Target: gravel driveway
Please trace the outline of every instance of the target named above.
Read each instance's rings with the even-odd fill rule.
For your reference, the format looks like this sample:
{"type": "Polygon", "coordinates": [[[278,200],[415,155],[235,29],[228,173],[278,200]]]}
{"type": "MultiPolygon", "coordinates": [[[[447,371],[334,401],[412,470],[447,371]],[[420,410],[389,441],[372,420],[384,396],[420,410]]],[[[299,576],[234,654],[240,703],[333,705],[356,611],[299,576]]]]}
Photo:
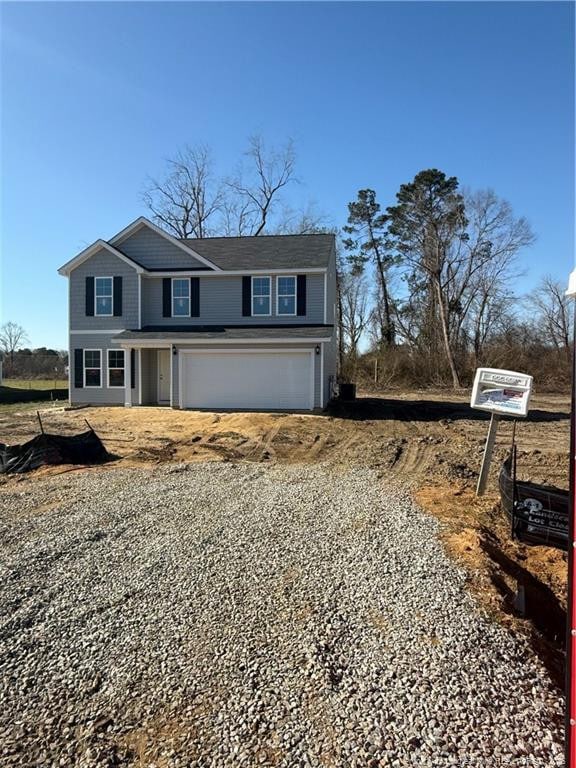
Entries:
{"type": "Polygon", "coordinates": [[[483,768],[561,765],[561,698],[527,644],[481,616],[466,592],[464,575],[448,561],[436,539],[436,522],[420,512],[402,489],[383,485],[370,470],[335,471],[323,466],[275,466],[207,463],[146,470],[105,469],[10,485],[0,491],[0,764],[8,766],[287,766],[483,768]]]}

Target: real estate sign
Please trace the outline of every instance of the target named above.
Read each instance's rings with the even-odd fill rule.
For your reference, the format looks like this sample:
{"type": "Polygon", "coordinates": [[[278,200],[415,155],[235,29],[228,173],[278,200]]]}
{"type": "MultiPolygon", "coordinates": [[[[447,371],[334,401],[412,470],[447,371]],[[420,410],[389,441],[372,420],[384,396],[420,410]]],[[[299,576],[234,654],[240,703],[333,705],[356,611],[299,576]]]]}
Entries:
{"type": "Polygon", "coordinates": [[[471,399],[471,407],[493,413],[518,417],[525,417],[528,412],[533,380],[532,376],[525,374],[506,370],[487,368],[478,368],[476,374],[471,399]]]}

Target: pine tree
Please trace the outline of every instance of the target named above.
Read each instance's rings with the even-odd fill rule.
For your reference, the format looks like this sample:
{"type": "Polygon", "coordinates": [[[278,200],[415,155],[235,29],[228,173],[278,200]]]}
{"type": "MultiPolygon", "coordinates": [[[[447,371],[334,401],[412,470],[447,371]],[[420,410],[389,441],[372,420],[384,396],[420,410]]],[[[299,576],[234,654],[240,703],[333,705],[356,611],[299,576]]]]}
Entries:
{"type": "Polygon", "coordinates": [[[459,184],[457,177],[448,177],[436,168],[419,172],[411,183],[402,185],[397,195],[397,205],[387,208],[388,232],[393,246],[405,265],[418,272],[425,275],[430,284],[431,293],[435,297],[442,340],[454,387],[459,389],[460,381],[450,331],[450,306],[445,286],[451,281],[450,271],[459,260],[453,256],[468,239],[464,200],[458,189],[459,184]]]}
{"type": "Polygon", "coordinates": [[[348,253],[348,260],[354,273],[361,274],[369,263],[375,267],[379,285],[379,297],[382,303],[382,311],[377,314],[380,319],[380,334],[383,345],[392,347],[395,343],[395,331],[392,313],[392,304],[389,289],[388,272],[395,260],[387,246],[386,228],[388,217],[381,213],[381,208],[376,199],[375,190],[363,189],[358,192],[357,200],[348,204],[349,215],[347,221],[347,226],[343,227],[344,232],[350,236],[342,241],[348,253]]]}

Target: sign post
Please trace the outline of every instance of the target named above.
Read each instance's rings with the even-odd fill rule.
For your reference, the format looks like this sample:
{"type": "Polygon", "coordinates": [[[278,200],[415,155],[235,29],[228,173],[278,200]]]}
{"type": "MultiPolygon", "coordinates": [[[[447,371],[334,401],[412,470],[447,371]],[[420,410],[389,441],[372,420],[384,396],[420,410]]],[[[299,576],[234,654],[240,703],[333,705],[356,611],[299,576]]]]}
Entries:
{"type": "Polygon", "coordinates": [[[492,413],[490,423],[489,429],[485,445],[482,463],[477,485],[476,495],[480,496],[484,495],[488,478],[496,435],[498,424],[501,417],[496,413],[492,413]]]}
{"type": "Polygon", "coordinates": [[[483,410],[491,413],[491,420],[484,451],[483,459],[476,491],[477,496],[482,496],[486,488],[498,424],[502,414],[517,417],[523,417],[527,416],[532,388],[532,377],[526,374],[506,370],[486,368],[478,368],[476,374],[471,399],[471,408],[483,410]]]}

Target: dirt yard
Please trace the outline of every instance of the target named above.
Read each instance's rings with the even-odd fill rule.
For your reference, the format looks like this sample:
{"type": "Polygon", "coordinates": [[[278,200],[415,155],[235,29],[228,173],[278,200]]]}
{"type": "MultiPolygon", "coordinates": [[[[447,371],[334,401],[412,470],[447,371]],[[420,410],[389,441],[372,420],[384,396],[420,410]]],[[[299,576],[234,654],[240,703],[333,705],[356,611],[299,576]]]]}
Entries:
{"type": "MultiPolygon", "coordinates": [[[[302,463],[325,461],[343,468],[359,464],[376,470],[381,477],[400,479],[410,485],[419,505],[442,520],[444,542],[449,553],[468,570],[470,589],[479,596],[489,611],[514,631],[527,632],[559,685],[562,681],[565,605],[566,558],[562,552],[542,547],[530,548],[510,541],[508,522],[500,511],[496,482],[498,468],[511,443],[512,422],[501,421],[488,494],[479,501],[474,493],[489,417],[468,407],[468,394],[421,391],[395,393],[385,397],[362,397],[354,404],[336,404],[327,415],[181,412],[158,408],[86,408],[68,411],[57,405],[40,411],[46,431],[66,434],[84,430],[88,421],[119,461],[98,469],[78,470],[96,472],[168,462],[223,461],[302,463]],[[518,580],[526,589],[525,618],[520,617],[514,605],[518,580]]],[[[562,395],[534,396],[529,418],[516,424],[519,478],[566,488],[568,483],[569,397],[562,395]]],[[[0,414],[0,442],[21,443],[39,432],[35,411],[24,409],[0,414]]],[[[38,475],[53,475],[71,468],[47,468],[29,476],[4,480],[6,486],[33,482],[38,475]]]]}

